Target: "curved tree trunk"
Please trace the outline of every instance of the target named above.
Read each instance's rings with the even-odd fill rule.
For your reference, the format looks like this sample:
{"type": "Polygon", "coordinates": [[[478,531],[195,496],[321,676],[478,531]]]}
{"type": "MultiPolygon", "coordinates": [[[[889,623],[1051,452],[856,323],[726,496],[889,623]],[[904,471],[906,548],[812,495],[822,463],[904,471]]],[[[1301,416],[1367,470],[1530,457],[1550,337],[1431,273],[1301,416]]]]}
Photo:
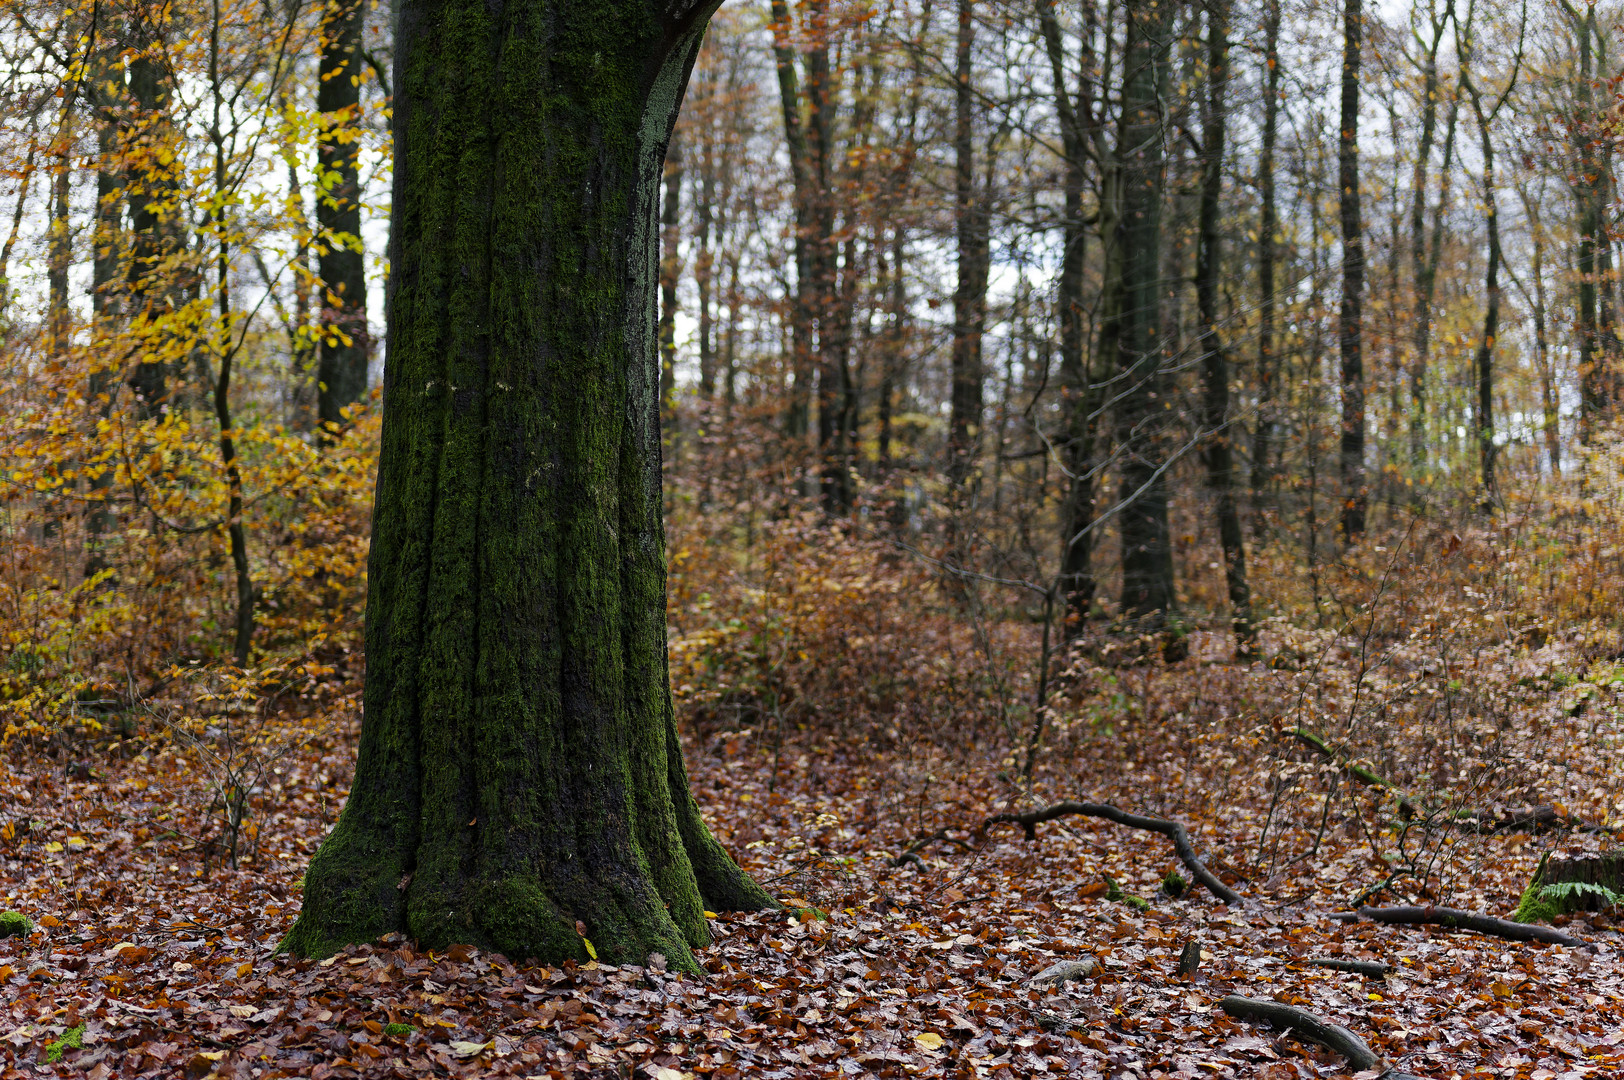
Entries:
{"type": "Polygon", "coordinates": [[[403,0],[397,40],[391,349],[369,571],[365,708],[356,778],[340,821],[309,866],[302,915],[284,945],[307,956],[400,930],[433,948],[460,941],[551,962],[588,957],[584,936],[606,962],[640,961],[655,951],[693,970],[691,948],[709,941],[703,911],[773,906],[709,833],[688,790],[667,685],[656,317],[659,189],[666,144],[713,0],[516,1],[496,9],[478,0],[403,0]]]}

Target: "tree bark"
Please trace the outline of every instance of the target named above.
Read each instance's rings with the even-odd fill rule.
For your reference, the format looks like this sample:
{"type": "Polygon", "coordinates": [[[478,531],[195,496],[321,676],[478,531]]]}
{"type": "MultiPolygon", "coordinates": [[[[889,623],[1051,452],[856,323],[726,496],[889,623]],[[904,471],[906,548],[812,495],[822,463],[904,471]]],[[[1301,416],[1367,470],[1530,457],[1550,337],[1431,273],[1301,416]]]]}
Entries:
{"type": "Polygon", "coordinates": [[[317,107],[322,119],[318,141],[318,267],[322,291],[321,341],[318,372],[318,419],[325,438],[343,421],[343,409],[365,397],[370,353],[364,256],[361,234],[359,143],[361,52],[365,8],[360,0],[327,0],[322,22],[317,107]]]}
{"type": "Polygon", "coordinates": [[[1232,438],[1229,428],[1229,362],[1218,328],[1218,289],[1222,263],[1221,202],[1226,144],[1229,0],[1207,0],[1208,40],[1206,93],[1202,100],[1203,172],[1199,211],[1196,283],[1203,385],[1203,423],[1207,440],[1204,457],[1223,554],[1227,590],[1238,656],[1251,657],[1256,635],[1252,620],[1244,541],[1234,495],[1232,438]]]}
{"type": "Polygon", "coordinates": [[[587,958],[586,938],[605,962],[639,962],[654,951],[693,971],[692,948],[709,940],[703,912],[774,906],[711,836],[689,791],[670,701],[666,663],[664,530],[661,518],[657,323],[658,204],[664,152],[713,0],[518,0],[496,9],[479,0],[403,0],[397,37],[390,358],[369,570],[365,710],[356,775],[341,819],[308,868],[302,914],[284,945],[302,955],[329,955],[343,945],[402,930],[432,949],[460,941],[549,962],[587,958]]]}
{"type": "Polygon", "coordinates": [[[1362,30],[1362,0],[1345,0],[1338,167],[1343,265],[1339,336],[1341,371],[1342,410],[1339,467],[1343,503],[1340,523],[1345,543],[1356,544],[1365,530],[1368,495],[1365,471],[1365,382],[1362,351],[1364,252],[1359,183],[1358,132],[1362,30]]]}
{"type": "Polygon", "coordinates": [[[1120,211],[1115,243],[1121,268],[1117,302],[1111,315],[1120,388],[1115,407],[1116,442],[1120,453],[1122,612],[1155,627],[1164,624],[1175,603],[1168,509],[1166,429],[1171,420],[1161,345],[1161,223],[1164,180],[1164,119],[1162,109],[1172,34],[1172,5],[1156,0],[1125,0],[1127,34],[1123,63],[1122,116],[1116,157],[1120,167],[1120,211]]]}

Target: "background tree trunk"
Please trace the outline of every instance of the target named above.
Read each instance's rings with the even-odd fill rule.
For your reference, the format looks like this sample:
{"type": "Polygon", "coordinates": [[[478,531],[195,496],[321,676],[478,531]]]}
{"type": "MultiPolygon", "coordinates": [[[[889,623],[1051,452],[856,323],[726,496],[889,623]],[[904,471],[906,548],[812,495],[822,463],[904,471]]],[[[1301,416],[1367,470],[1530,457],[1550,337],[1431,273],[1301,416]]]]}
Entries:
{"type": "Polygon", "coordinates": [[[1120,218],[1116,228],[1121,274],[1114,314],[1117,366],[1121,377],[1115,413],[1121,498],[1122,606],[1124,614],[1162,624],[1174,607],[1173,565],[1169,531],[1166,430],[1171,422],[1161,344],[1161,226],[1164,179],[1164,119],[1162,113],[1173,22],[1171,6],[1157,0],[1126,0],[1127,37],[1123,61],[1122,118],[1117,153],[1121,173],[1120,218]]]}
{"type": "Polygon", "coordinates": [[[318,418],[324,433],[342,422],[342,410],[365,397],[370,351],[364,259],[360,236],[361,222],[358,127],[360,108],[361,45],[365,10],[361,0],[328,0],[322,21],[317,108],[322,115],[318,149],[319,178],[316,216],[320,233],[318,267],[322,291],[321,344],[318,371],[318,418]]]}
{"type": "Polygon", "coordinates": [[[432,949],[461,941],[551,962],[588,957],[582,933],[606,962],[638,962],[653,952],[694,970],[691,948],[709,941],[703,911],[772,906],[709,833],[688,790],[667,684],[656,316],[659,193],[666,143],[713,2],[519,0],[496,10],[479,0],[404,0],[397,39],[391,349],[369,572],[365,712],[356,775],[343,815],[307,871],[303,911],[285,946],[309,956],[402,930],[432,949]]]}
{"type": "Polygon", "coordinates": [[[963,484],[973,467],[983,407],[982,339],[985,321],[988,278],[988,215],[983,194],[976,191],[974,136],[973,53],[975,22],[972,0],[959,0],[956,45],[955,88],[955,224],[957,248],[957,284],[953,299],[953,329],[948,467],[950,480],[956,486],[963,484]]]}
{"type": "Polygon", "coordinates": [[[1273,439],[1277,418],[1275,381],[1278,364],[1275,334],[1276,310],[1276,268],[1279,226],[1276,199],[1275,151],[1277,145],[1282,73],[1279,58],[1279,38],[1281,22],[1281,0],[1268,0],[1265,12],[1265,80],[1264,113],[1258,162],[1259,214],[1258,261],[1259,301],[1258,352],[1256,377],[1257,411],[1254,430],[1250,484],[1253,502],[1254,530],[1261,534],[1261,505],[1264,493],[1274,479],[1273,439]]]}
{"type": "Polygon", "coordinates": [[[1203,172],[1199,214],[1196,286],[1200,325],[1200,350],[1202,355],[1203,423],[1207,440],[1204,456],[1224,560],[1225,576],[1238,655],[1251,656],[1255,639],[1246,569],[1245,546],[1233,490],[1233,457],[1229,410],[1229,361],[1218,331],[1218,287],[1222,264],[1221,203],[1226,142],[1229,0],[1208,0],[1207,92],[1202,101],[1203,172]]]}

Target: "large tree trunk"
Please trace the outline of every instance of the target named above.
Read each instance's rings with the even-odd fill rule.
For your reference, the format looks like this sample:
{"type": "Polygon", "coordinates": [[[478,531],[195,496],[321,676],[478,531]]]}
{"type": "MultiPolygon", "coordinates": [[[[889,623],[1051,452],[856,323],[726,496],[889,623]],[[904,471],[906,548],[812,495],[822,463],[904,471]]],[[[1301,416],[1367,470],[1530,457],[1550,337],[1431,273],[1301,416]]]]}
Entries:
{"type": "Polygon", "coordinates": [[[713,0],[622,0],[612,3],[518,0],[496,9],[479,0],[403,0],[397,37],[390,355],[369,574],[364,716],[356,775],[341,819],[308,868],[303,910],[285,945],[310,956],[399,930],[436,949],[460,941],[549,962],[587,958],[586,937],[605,962],[636,962],[655,952],[693,970],[691,948],[709,941],[703,912],[772,906],[709,833],[689,792],[668,691],[656,348],[659,187],[666,144],[713,0]]]}
{"type": "Polygon", "coordinates": [[[318,372],[318,418],[324,432],[343,422],[342,410],[365,396],[370,353],[365,272],[361,230],[358,130],[360,106],[361,45],[365,10],[361,0],[328,0],[323,18],[317,109],[322,115],[317,157],[322,181],[318,186],[317,215],[320,234],[318,269],[322,287],[321,347],[318,372]]]}
{"type": "Polygon", "coordinates": [[[1239,656],[1250,657],[1255,639],[1243,536],[1234,495],[1232,436],[1229,429],[1229,362],[1218,329],[1218,288],[1222,262],[1221,201],[1226,144],[1229,0],[1208,0],[1207,92],[1202,102],[1203,175],[1199,214],[1196,285],[1200,325],[1200,349],[1203,359],[1203,421],[1208,441],[1204,456],[1223,553],[1227,590],[1239,656]]]}
{"type": "Polygon", "coordinates": [[[1153,624],[1163,622],[1174,606],[1173,565],[1169,531],[1166,430],[1170,417],[1160,336],[1163,287],[1161,229],[1164,165],[1162,109],[1172,33],[1172,5],[1156,0],[1129,0],[1125,5],[1127,36],[1123,62],[1122,117],[1117,154],[1121,175],[1120,213],[1115,239],[1122,275],[1112,318],[1120,382],[1115,411],[1116,441],[1120,451],[1122,611],[1153,624]]]}
{"type": "Polygon", "coordinates": [[[1368,496],[1365,471],[1365,382],[1362,351],[1364,253],[1358,161],[1359,84],[1362,37],[1362,0],[1344,0],[1344,49],[1341,86],[1338,180],[1343,261],[1340,336],[1342,410],[1339,467],[1343,501],[1341,522],[1343,536],[1346,543],[1356,543],[1365,530],[1368,496]]]}

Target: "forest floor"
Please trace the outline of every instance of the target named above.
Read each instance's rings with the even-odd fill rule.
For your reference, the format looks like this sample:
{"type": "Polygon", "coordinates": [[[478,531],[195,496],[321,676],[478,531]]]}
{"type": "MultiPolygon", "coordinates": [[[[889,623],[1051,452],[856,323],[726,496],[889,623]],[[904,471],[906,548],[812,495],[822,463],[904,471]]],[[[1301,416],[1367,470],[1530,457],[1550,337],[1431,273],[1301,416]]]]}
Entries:
{"type": "MultiPolygon", "coordinates": [[[[1542,850],[1605,848],[1600,833],[1413,831],[1333,768],[1280,748],[1254,715],[1215,719],[1191,703],[1233,696],[1237,681],[1280,679],[1271,669],[1202,664],[1201,657],[1114,684],[1148,706],[1056,733],[1029,792],[1008,778],[998,754],[946,750],[924,738],[808,734],[775,750],[763,732],[708,733],[687,748],[695,793],[721,839],[788,909],[716,917],[701,979],[649,966],[522,967],[465,946],[438,956],[391,939],[316,964],[272,953],[298,912],[302,870],[340,808],[354,758],[354,719],[285,757],[262,796],[256,853],[236,869],[206,866],[196,838],[212,831],[210,773],[160,738],[54,757],[15,742],[0,759],[0,904],[32,918],[33,934],[0,940],[0,1075],[308,1077],[454,1075],[681,1077],[881,1075],[1278,1078],[1347,1075],[1343,1058],[1217,1008],[1227,993],[1289,1002],[1352,1030],[1394,1065],[1418,1076],[1540,1079],[1624,1076],[1624,937],[1603,914],[1565,922],[1587,949],[1517,942],[1432,927],[1329,919],[1406,858],[1421,883],[1395,884],[1384,902],[1437,902],[1508,917],[1542,850]],[[1088,798],[1182,820],[1210,864],[1248,898],[1233,908],[1194,888],[1175,900],[1159,888],[1177,861],[1163,836],[1075,816],[1040,825],[1032,842],[1014,825],[976,829],[989,814],[1066,798],[1088,798]],[[1094,974],[1054,989],[1031,989],[1030,978],[1059,959],[1094,958],[1094,974]],[[1375,979],[1305,964],[1307,957],[1382,960],[1393,972],[1375,979]],[[1194,975],[1177,970],[1187,942],[1201,950],[1194,975]],[[935,835],[900,866],[897,853],[935,835]]],[[[1615,714],[1596,703],[1588,720],[1532,751],[1572,788],[1548,793],[1561,815],[1603,822],[1612,812],[1595,764],[1617,733],[1615,714]]]]}

